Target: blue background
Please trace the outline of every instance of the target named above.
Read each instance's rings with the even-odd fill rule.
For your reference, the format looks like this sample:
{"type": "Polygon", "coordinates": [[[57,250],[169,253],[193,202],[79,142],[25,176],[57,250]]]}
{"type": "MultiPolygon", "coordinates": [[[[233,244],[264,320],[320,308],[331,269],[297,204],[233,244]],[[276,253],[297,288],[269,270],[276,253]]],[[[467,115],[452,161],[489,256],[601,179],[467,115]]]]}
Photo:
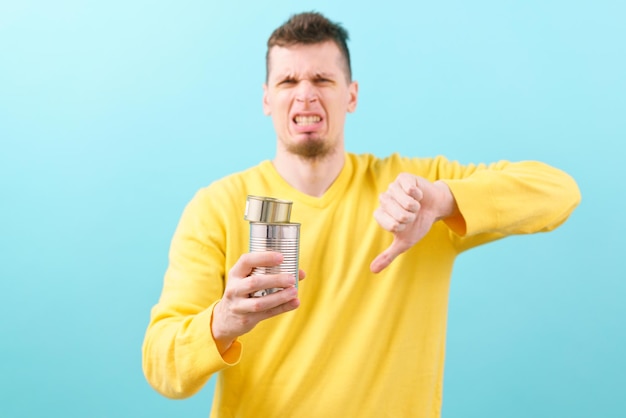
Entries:
{"type": "Polygon", "coordinates": [[[316,9],[345,24],[351,36],[354,76],[360,83],[360,104],[348,119],[347,146],[350,151],[427,156],[442,154],[462,162],[539,159],[566,170],[578,180],[584,201],[566,224],[550,234],[514,237],[462,254],[455,268],[451,297],[443,417],[626,417],[626,330],[626,277],[623,266],[626,203],[621,171],[626,137],[626,8],[622,1],[382,1],[161,1],[4,1],[0,2],[0,378],[0,416],[9,417],[61,416],[66,417],[206,417],[210,408],[213,382],[193,398],[180,401],[164,399],[150,388],[141,373],[141,345],[150,309],[159,296],[170,239],[183,207],[197,189],[222,176],[273,157],[275,141],[271,121],[262,114],[261,102],[266,38],[292,12],[316,9]]]}

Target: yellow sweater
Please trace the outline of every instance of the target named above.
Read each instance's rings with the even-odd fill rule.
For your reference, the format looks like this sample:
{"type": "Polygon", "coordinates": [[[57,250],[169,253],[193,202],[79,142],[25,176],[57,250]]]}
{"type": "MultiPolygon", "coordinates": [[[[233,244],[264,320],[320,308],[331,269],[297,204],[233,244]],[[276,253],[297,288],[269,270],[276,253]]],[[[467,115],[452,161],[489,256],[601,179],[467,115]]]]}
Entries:
{"type": "Polygon", "coordinates": [[[440,157],[431,159],[403,158],[395,154],[382,160],[370,155],[346,154],[346,164],[338,178],[320,199],[296,191],[281,178],[268,160],[241,173],[230,175],[199,191],[186,207],[172,241],[170,259],[160,300],[153,308],[143,347],[143,367],[147,380],[159,393],[172,398],[185,398],[197,392],[213,374],[219,372],[211,417],[297,418],[438,417],[441,410],[448,293],[454,259],[461,251],[509,235],[552,230],[563,223],[580,201],[579,189],[571,177],[559,170],[537,162],[500,162],[489,165],[461,165],[440,157]],[[210,331],[213,305],[221,298],[230,267],[248,250],[249,224],[243,219],[247,195],[269,196],[293,201],[291,221],[301,223],[300,267],[308,276],[299,286],[300,308],[260,323],[251,332],[239,338],[222,358],[217,350],[210,331]],[[371,261],[391,243],[392,235],[377,224],[372,215],[378,204],[378,197],[401,171],[413,173],[433,181],[445,179],[456,199],[463,218],[436,223],[426,237],[377,276],[368,271],[371,261]]]}

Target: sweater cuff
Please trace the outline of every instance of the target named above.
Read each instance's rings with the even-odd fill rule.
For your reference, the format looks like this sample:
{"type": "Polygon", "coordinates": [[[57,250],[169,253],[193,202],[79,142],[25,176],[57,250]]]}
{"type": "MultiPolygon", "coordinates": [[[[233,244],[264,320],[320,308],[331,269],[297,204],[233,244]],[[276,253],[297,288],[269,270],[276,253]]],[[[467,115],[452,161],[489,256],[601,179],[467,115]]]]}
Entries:
{"type": "Polygon", "coordinates": [[[498,224],[498,214],[490,192],[485,192],[485,183],[466,179],[454,180],[441,180],[446,183],[450,189],[456,201],[461,216],[452,217],[443,220],[454,232],[460,236],[469,236],[495,229],[498,224]]]}
{"type": "Polygon", "coordinates": [[[219,301],[219,300],[211,305],[206,311],[211,313],[210,317],[209,328],[211,331],[212,346],[215,351],[217,355],[221,357],[224,363],[224,366],[231,366],[236,365],[240,361],[242,354],[242,344],[236,339],[231,345],[222,355],[217,348],[217,343],[214,338],[212,332],[213,311],[215,306],[219,301]]]}

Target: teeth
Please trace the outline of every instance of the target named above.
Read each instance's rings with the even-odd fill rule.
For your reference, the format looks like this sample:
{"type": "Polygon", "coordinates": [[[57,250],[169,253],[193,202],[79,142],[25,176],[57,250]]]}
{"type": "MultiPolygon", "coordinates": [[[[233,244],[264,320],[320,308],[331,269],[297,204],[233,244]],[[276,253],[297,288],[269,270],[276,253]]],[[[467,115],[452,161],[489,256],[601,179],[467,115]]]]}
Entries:
{"type": "Polygon", "coordinates": [[[301,125],[308,125],[316,123],[320,121],[321,120],[320,116],[296,116],[295,119],[296,124],[301,125]]]}

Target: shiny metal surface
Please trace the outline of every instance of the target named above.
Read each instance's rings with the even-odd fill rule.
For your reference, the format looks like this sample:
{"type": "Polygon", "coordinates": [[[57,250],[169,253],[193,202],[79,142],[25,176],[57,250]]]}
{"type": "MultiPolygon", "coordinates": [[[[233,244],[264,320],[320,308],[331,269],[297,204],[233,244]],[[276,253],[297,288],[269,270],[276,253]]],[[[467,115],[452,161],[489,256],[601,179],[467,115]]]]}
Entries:
{"type": "Polygon", "coordinates": [[[291,213],[292,203],[291,201],[282,200],[269,197],[264,197],[249,195],[247,199],[244,219],[251,222],[278,223],[284,223],[289,222],[291,213]]]}

